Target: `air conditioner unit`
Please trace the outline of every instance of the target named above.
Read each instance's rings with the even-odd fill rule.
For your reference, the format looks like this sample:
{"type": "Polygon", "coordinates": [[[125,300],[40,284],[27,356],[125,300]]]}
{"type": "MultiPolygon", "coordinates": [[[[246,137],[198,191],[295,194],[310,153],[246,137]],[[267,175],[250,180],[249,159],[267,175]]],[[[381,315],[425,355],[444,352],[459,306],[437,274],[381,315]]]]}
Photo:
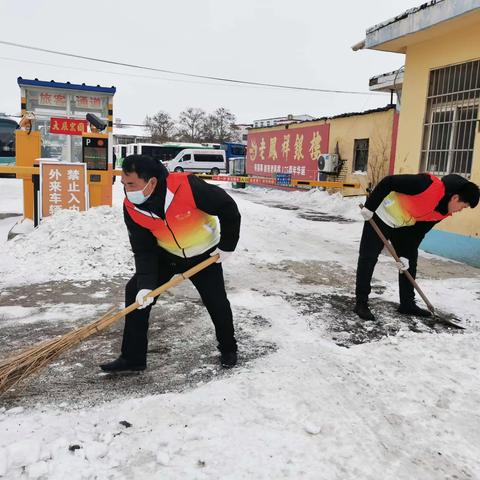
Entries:
{"type": "Polygon", "coordinates": [[[318,163],[318,168],[320,172],[329,173],[335,173],[338,166],[339,160],[338,154],[323,154],[319,156],[318,163]]]}

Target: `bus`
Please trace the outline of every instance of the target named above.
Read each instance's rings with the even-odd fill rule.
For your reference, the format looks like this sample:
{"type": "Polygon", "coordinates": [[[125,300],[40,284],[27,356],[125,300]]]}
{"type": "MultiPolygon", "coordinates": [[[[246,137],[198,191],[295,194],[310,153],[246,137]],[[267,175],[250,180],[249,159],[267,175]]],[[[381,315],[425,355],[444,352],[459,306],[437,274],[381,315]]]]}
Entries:
{"type": "Polygon", "coordinates": [[[219,147],[224,150],[225,150],[227,161],[232,157],[245,157],[246,155],[246,145],[245,145],[241,143],[225,142],[219,147]]]}
{"type": "Polygon", "coordinates": [[[15,130],[19,127],[18,123],[14,120],[7,117],[0,117],[0,164],[15,164],[15,130]]]}
{"type": "Polygon", "coordinates": [[[227,161],[232,157],[242,157],[246,156],[246,145],[241,143],[229,142],[222,143],[203,143],[202,145],[209,148],[218,149],[224,150],[226,155],[227,161]]]}
{"type": "MultiPolygon", "coordinates": [[[[139,143],[123,145],[121,146],[126,148],[126,156],[134,154],[139,155],[143,154],[159,160],[163,162],[167,162],[176,157],[178,153],[185,149],[192,148],[199,149],[208,148],[199,143],[175,143],[172,142],[161,144],[145,143],[139,143]]],[[[125,158],[117,156],[117,158],[125,158]]]]}

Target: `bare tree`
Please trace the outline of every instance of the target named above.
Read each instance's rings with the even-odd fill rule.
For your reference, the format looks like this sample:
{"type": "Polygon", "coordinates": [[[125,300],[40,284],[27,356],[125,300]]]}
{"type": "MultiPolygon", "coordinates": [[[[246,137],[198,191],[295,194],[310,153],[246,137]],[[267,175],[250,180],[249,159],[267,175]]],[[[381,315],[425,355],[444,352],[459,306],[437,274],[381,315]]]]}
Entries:
{"type": "Polygon", "coordinates": [[[145,119],[145,123],[151,134],[153,142],[165,142],[171,140],[173,137],[175,124],[168,112],[160,111],[152,117],[147,116],[145,119]]]}
{"type": "Polygon", "coordinates": [[[382,133],[380,128],[378,128],[373,136],[372,147],[369,154],[368,165],[368,176],[370,189],[372,189],[388,174],[390,161],[390,156],[391,144],[386,133],[382,133]]]}
{"type": "Polygon", "coordinates": [[[237,117],[228,110],[222,107],[220,107],[207,117],[204,123],[203,136],[205,142],[221,143],[235,141],[239,141],[239,132],[235,125],[237,117]]]}
{"type": "Polygon", "coordinates": [[[205,111],[203,109],[190,107],[180,113],[179,118],[179,128],[178,132],[180,140],[194,142],[202,140],[202,133],[204,126],[206,115],[205,111]]]}

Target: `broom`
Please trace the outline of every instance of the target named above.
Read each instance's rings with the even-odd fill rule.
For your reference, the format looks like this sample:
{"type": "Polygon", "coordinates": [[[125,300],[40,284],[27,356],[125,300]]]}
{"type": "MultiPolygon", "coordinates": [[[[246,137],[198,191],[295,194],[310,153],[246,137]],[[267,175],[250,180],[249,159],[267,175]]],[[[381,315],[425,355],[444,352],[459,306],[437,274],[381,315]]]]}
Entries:
{"type": "MultiPolygon", "coordinates": [[[[72,348],[90,336],[105,329],[140,306],[139,302],[135,302],[114,314],[116,308],[113,308],[95,322],[73,330],[66,334],[54,339],[45,341],[12,356],[0,362],[0,396],[4,395],[7,391],[23,380],[38,372],[63,353],[72,348]]],[[[149,293],[146,297],[153,298],[184,281],[218,260],[219,256],[215,255],[205,260],[183,273],[176,275],[170,280],[149,293]]]]}

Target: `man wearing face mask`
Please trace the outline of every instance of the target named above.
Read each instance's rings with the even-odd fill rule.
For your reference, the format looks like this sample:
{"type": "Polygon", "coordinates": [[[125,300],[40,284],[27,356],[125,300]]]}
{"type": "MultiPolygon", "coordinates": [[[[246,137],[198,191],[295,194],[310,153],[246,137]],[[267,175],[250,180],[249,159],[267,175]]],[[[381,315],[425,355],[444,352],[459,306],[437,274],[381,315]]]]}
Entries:
{"type": "Polygon", "coordinates": [[[146,369],[149,317],[151,309],[156,300],[144,297],[158,286],[168,281],[173,275],[186,271],[212,255],[219,254],[219,260],[190,278],[200,295],[214,324],[221,364],[226,368],[233,367],[237,361],[237,349],[231,308],[225,291],[222,264],[235,249],[239,238],[240,224],[240,214],[234,201],[222,188],[207,183],[195,176],[187,173],[169,173],[162,163],[145,155],[133,155],[126,157],[122,165],[122,183],[125,189],[124,218],[134,255],[136,272],[127,284],[125,292],[125,304],[129,305],[137,301],[141,306],[126,316],[120,357],[114,361],[99,366],[105,372],[137,371],[146,369]]]}
{"type": "Polygon", "coordinates": [[[438,222],[468,207],[475,208],[479,202],[479,187],[458,174],[448,174],[441,179],[429,173],[403,174],[387,176],[377,185],[366,201],[361,213],[365,221],[361,240],[356,279],[356,304],[353,311],[361,318],[367,320],[376,320],[368,305],[368,299],[371,289],[371,280],[378,257],[383,248],[383,243],[368,221],[373,218],[376,223],[387,239],[390,239],[401,261],[397,265],[399,272],[399,284],[400,304],[398,311],[405,315],[413,315],[425,317],[431,316],[430,312],[416,305],[414,288],[403,273],[406,269],[415,279],[419,246],[424,237],[438,222]]]}

